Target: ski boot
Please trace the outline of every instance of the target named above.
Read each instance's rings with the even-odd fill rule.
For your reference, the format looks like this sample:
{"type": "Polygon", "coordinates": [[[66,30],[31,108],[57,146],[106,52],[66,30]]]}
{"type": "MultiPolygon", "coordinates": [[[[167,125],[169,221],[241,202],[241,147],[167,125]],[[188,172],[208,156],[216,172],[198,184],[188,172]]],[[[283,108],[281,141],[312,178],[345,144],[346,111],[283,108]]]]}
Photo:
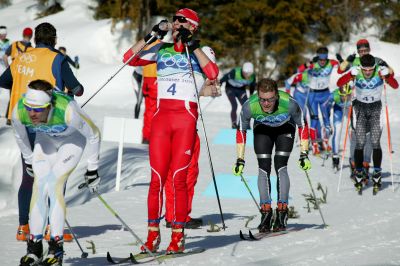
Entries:
{"type": "Polygon", "coordinates": [[[43,247],[42,243],[42,239],[34,239],[32,234],[30,238],[30,239],[27,240],[27,254],[21,258],[20,262],[20,266],[24,266],[37,265],[40,261],[42,257],[43,247]]]}
{"type": "Polygon", "coordinates": [[[361,195],[362,193],[363,182],[365,178],[365,173],[363,169],[356,169],[354,173],[354,185],[355,187],[357,192],[361,195]]]}
{"type": "Polygon", "coordinates": [[[350,171],[351,173],[350,172],[350,177],[353,181],[354,183],[355,181],[355,162],[350,159],[352,158],[349,158],[350,171]]]}
{"type": "Polygon", "coordinates": [[[270,232],[272,226],[272,222],[273,212],[270,204],[262,204],[261,207],[261,222],[258,227],[257,227],[260,233],[270,232]]]}
{"type": "Polygon", "coordinates": [[[184,247],[185,242],[184,229],[184,225],[182,224],[173,224],[172,227],[171,241],[166,251],[166,254],[168,254],[183,253],[185,246],[184,247]]]}
{"type": "Polygon", "coordinates": [[[339,163],[340,159],[339,159],[338,155],[333,155],[332,160],[334,170],[337,171],[339,170],[339,163]]]}
{"type": "MultiPolygon", "coordinates": [[[[63,241],[66,242],[72,242],[73,238],[73,236],[69,229],[64,229],[63,236],[63,241]]],[[[50,241],[51,237],[51,230],[50,225],[47,225],[45,231],[44,239],[47,241],[50,241]]]]}
{"type": "Polygon", "coordinates": [[[312,143],[312,151],[314,156],[320,156],[320,150],[317,142],[313,142],[315,143],[312,143]]]}
{"type": "Polygon", "coordinates": [[[286,203],[278,203],[278,207],[276,208],[275,219],[273,227],[273,231],[282,231],[286,230],[288,217],[288,207],[286,203]]]}
{"type": "Polygon", "coordinates": [[[381,186],[381,179],[382,177],[381,172],[381,168],[375,168],[373,174],[372,173],[373,187],[373,195],[376,195],[379,190],[380,190],[381,186]]]}
{"type": "Polygon", "coordinates": [[[56,238],[53,238],[48,242],[49,246],[48,253],[47,255],[39,265],[46,266],[54,265],[59,266],[63,265],[62,264],[64,252],[63,247],[63,238],[58,236],[54,237],[56,238]]]}
{"type": "Polygon", "coordinates": [[[237,129],[238,127],[236,122],[232,122],[232,129],[237,129]]]}
{"type": "Polygon", "coordinates": [[[185,229],[196,229],[202,226],[203,224],[203,220],[200,218],[194,218],[188,217],[190,218],[185,224],[185,229]]]}
{"type": "Polygon", "coordinates": [[[24,224],[26,225],[19,225],[17,231],[16,237],[17,241],[27,241],[27,240],[29,236],[30,230],[29,228],[29,224],[24,224]]]}
{"type": "Polygon", "coordinates": [[[141,252],[143,253],[147,253],[147,251],[145,247],[144,246],[146,246],[148,250],[149,250],[154,253],[155,252],[156,252],[158,248],[161,241],[161,237],[160,232],[159,223],[156,223],[152,222],[148,224],[148,234],[146,243],[142,246],[141,247],[141,252]]]}
{"type": "Polygon", "coordinates": [[[368,185],[369,181],[369,169],[370,167],[368,162],[363,162],[363,168],[365,173],[365,177],[363,182],[365,186],[368,185]]]}

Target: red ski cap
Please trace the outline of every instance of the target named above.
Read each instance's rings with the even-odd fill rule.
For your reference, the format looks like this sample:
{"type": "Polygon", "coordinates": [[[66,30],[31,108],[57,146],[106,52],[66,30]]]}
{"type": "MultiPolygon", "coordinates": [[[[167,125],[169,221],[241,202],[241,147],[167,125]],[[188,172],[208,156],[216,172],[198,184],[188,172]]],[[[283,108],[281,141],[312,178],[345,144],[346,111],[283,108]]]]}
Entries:
{"type": "Polygon", "coordinates": [[[198,27],[200,20],[198,16],[197,12],[196,12],[191,9],[187,8],[185,8],[178,10],[176,13],[177,16],[180,15],[186,18],[193,26],[198,27]]]}
{"type": "Polygon", "coordinates": [[[356,45],[358,50],[359,49],[362,47],[370,48],[370,46],[368,40],[364,39],[360,39],[357,43],[356,45]]]}
{"type": "Polygon", "coordinates": [[[33,34],[33,30],[30,28],[28,27],[23,30],[23,34],[21,35],[26,36],[32,36],[33,34]]]}

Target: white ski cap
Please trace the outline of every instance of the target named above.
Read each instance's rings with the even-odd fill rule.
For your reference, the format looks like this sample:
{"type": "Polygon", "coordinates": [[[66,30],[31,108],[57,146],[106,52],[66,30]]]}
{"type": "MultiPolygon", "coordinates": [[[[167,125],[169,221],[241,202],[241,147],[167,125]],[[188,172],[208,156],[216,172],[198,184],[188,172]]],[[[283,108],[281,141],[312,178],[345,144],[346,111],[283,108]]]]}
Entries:
{"type": "Polygon", "coordinates": [[[5,28],[0,28],[0,35],[6,35],[7,33],[7,29],[5,28]]]}
{"type": "Polygon", "coordinates": [[[28,87],[27,91],[25,95],[25,102],[30,105],[37,106],[43,106],[47,104],[51,101],[51,96],[47,93],[44,91],[32,89],[28,87]]]}
{"type": "Polygon", "coordinates": [[[254,67],[252,63],[250,62],[245,62],[242,67],[242,71],[245,73],[249,74],[253,74],[254,72],[254,67]]]}
{"type": "Polygon", "coordinates": [[[209,46],[205,46],[201,48],[202,50],[213,63],[217,63],[216,62],[215,52],[211,49],[213,48],[207,47],[209,46]]]}

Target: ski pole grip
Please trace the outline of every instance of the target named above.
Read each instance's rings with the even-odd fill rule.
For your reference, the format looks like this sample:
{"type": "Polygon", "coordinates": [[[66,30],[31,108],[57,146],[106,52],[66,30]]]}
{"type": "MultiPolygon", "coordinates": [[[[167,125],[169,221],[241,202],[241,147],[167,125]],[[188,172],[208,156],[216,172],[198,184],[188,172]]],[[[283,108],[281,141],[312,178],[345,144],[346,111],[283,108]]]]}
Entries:
{"type": "Polygon", "coordinates": [[[81,183],[78,187],[79,191],[80,190],[85,187],[87,187],[87,183],[85,182],[86,183],[81,183]]]}

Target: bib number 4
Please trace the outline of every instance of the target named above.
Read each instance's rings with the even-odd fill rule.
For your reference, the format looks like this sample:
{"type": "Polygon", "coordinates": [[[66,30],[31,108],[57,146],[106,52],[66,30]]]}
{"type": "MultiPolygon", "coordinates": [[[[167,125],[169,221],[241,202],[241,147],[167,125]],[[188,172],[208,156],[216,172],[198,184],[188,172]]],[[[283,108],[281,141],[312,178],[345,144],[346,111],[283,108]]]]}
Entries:
{"type": "Polygon", "coordinates": [[[176,83],[172,84],[167,90],[167,92],[171,93],[173,96],[176,94],[176,83]]]}

